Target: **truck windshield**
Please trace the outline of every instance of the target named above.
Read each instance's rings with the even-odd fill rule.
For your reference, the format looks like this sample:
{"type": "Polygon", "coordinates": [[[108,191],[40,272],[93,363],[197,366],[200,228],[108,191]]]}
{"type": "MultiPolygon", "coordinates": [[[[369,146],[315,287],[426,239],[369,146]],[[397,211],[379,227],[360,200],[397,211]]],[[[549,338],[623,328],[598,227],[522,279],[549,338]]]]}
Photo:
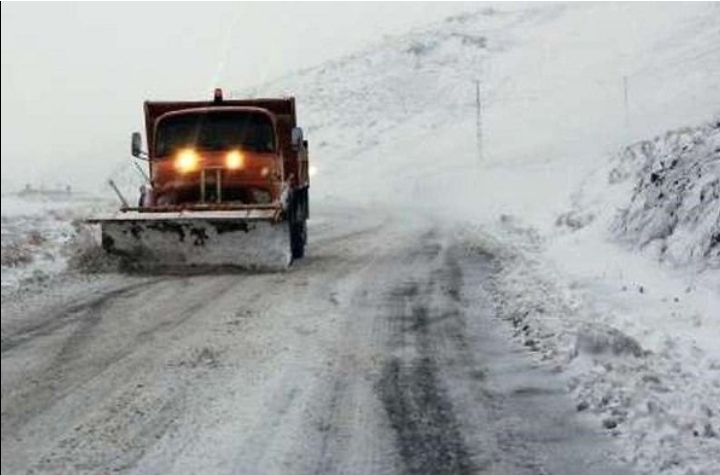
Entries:
{"type": "Polygon", "coordinates": [[[174,154],[177,150],[188,147],[203,150],[223,150],[235,148],[241,148],[261,152],[275,152],[275,136],[271,120],[265,115],[261,113],[244,111],[215,111],[203,113],[189,113],[171,116],[161,120],[157,127],[155,138],[155,156],[162,157],[174,154]]]}

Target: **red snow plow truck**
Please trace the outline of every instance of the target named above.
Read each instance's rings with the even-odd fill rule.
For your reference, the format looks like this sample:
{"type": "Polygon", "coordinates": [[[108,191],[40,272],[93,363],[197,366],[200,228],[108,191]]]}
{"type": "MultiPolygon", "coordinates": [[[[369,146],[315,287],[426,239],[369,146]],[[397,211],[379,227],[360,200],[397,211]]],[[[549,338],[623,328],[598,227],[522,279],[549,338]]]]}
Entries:
{"type": "Polygon", "coordinates": [[[143,151],[140,132],[132,133],[132,156],[147,162],[147,184],[142,188],[137,206],[131,206],[119,193],[123,206],[112,215],[89,220],[100,224],[102,245],[106,252],[122,256],[141,266],[228,266],[255,269],[287,267],[294,259],[303,257],[306,240],[306,222],[309,216],[308,144],[296,123],[295,98],[225,100],[221,90],[217,88],[212,101],[155,102],[146,101],[144,106],[148,152],[143,151]]]}

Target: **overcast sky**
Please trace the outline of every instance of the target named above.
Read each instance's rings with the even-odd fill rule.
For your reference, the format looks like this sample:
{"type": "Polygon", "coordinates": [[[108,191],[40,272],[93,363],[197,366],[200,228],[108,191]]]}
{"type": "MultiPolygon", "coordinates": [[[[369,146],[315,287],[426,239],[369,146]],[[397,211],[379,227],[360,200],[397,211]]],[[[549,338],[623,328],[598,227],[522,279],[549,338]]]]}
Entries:
{"type": "Polygon", "coordinates": [[[2,180],[4,188],[42,181],[47,186],[70,182],[86,186],[111,164],[128,160],[129,133],[142,128],[141,102],[146,99],[198,99],[209,96],[216,85],[236,92],[292,71],[314,65],[381,41],[384,35],[399,34],[457,12],[478,9],[478,5],[455,3],[244,3],[232,2],[210,3],[141,2],[121,3],[47,3],[3,2],[2,7],[2,180]]]}

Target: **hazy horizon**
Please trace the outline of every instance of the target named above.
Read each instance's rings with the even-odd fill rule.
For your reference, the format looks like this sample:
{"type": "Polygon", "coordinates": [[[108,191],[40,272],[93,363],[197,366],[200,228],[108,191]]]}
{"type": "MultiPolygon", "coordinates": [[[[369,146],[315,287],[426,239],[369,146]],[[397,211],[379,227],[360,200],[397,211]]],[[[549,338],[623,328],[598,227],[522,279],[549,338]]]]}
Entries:
{"type": "Polygon", "coordinates": [[[459,12],[482,8],[478,3],[177,3],[2,3],[2,187],[16,189],[27,183],[52,187],[66,184],[89,189],[99,188],[109,172],[129,162],[129,133],[142,129],[142,102],[146,99],[198,99],[209,96],[216,85],[230,91],[241,91],[289,73],[341,57],[382,41],[384,37],[401,34],[459,12]]]}

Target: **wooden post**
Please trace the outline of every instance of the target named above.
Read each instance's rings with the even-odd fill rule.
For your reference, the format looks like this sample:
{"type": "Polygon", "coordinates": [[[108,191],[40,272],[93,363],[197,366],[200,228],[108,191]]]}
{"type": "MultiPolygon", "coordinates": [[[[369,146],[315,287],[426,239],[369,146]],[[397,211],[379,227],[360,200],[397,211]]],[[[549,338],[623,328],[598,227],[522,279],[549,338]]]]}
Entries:
{"type": "Polygon", "coordinates": [[[629,110],[628,87],[628,77],[623,75],[623,82],[624,102],[625,124],[628,133],[629,133],[630,123],[629,110]]]}
{"type": "Polygon", "coordinates": [[[483,162],[482,143],[482,126],[480,85],[480,81],[476,79],[475,83],[476,87],[476,138],[477,142],[478,162],[479,163],[483,162]]]}

